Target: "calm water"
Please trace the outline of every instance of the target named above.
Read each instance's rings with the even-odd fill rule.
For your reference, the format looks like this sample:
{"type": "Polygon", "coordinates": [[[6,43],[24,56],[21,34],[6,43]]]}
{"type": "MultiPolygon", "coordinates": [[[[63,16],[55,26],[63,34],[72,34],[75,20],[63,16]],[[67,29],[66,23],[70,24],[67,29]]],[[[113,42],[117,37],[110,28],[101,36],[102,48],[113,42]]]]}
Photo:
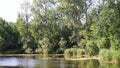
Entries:
{"type": "Polygon", "coordinates": [[[115,64],[105,63],[101,63],[97,60],[66,60],[63,58],[43,58],[39,56],[40,57],[36,56],[26,56],[28,57],[23,56],[21,57],[0,57],[0,68],[120,68],[120,64],[115,64]]]}

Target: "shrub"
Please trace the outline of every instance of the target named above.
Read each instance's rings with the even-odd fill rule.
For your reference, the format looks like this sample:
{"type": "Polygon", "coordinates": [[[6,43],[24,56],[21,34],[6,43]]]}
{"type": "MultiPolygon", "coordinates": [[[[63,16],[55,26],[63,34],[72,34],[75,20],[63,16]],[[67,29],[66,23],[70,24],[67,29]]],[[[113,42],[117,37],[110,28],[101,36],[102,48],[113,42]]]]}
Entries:
{"type": "Polygon", "coordinates": [[[94,55],[92,56],[97,55],[98,55],[99,51],[99,48],[95,45],[91,45],[89,46],[88,46],[86,51],[88,52],[85,52],[89,55],[94,55]]]}
{"type": "Polygon", "coordinates": [[[27,54],[33,53],[31,48],[27,48],[25,51],[25,53],[29,53],[27,54]]]}
{"type": "Polygon", "coordinates": [[[77,49],[76,48],[72,48],[70,49],[66,49],[64,52],[65,57],[66,56],[70,56],[75,57],[77,56],[77,49]]]}
{"type": "Polygon", "coordinates": [[[86,53],[89,55],[98,55],[99,51],[98,45],[97,47],[95,43],[93,42],[95,41],[88,40],[86,44],[87,48],[86,52],[87,51],[86,53]]]}
{"type": "Polygon", "coordinates": [[[72,54],[71,49],[66,49],[64,52],[65,55],[71,55],[72,54]]]}
{"type": "Polygon", "coordinates": [[[35,54],[36,53],[42,54],[43,53],[42,48],[38,48],[35,50],[35,54]]]}
{"type": "Polygon", "coordinates": [[[85,49],[77,49],[77,56],[80,56],[85,55],[85,49]]]}
{"type": "Polygon", "coordinates": [[[71,54],[71,50],[70,49],[66,49],[64,52],[64,57],[66,58],[70,58],[72,53],[71,54]]]}
{"type": "Polygon", "coordinates": [[[113,54],[112,59],[118,62],[120,62],[120,51],[114,51],[113,54]]]}
{"type": "Polygon", "coordinates": [[[39,40],[39,46],[40,44],[42,48],[48,48],[50,45],[51,44],[49,39],[45,37],[46,38],[44,38],[41,40],[39,40]]]}
{"type": "Polygon", "coordinates": [[[71,54],[74,58],[77,54],[77,49],[76,48],[72,48],[70,51],[71,51],[71,54]]]}
{"type": "Polygon", "coordinates": [[[61,48],[60,47],[57,51],[57,54],[63,54],[65,49],[61,48]]]}
{"type": "Polygon", "coordinates": [[[99,49],[106,48],[108,48],[109,46],[106,47],[106,45],[107,41],[105,37],[102,37],[97,40],[97,45],[99,49]]]}
{"type": "Polygon", "coordinates": [[[99,57],[103,60],[107,61],[111,61],[112,59],[112,54],[113,52],[111,50],[107,49],[101,49],[99,53],[99,57]]]}
{"type": "Polygon", "coordinates": [[[120,51],[118,49],[117,51],[115,50],[103,49],[101,49],[99,54],[100,58],[104,59],[103,60],[109,61],[113,60],[112,61],[120,62],[120,52],[119,54],[120,51]]]}
{"type": "Polygon", "coordinates": [[[49,50],[47,49],[43,49],[43,54],[49,54],[49,50]]]}

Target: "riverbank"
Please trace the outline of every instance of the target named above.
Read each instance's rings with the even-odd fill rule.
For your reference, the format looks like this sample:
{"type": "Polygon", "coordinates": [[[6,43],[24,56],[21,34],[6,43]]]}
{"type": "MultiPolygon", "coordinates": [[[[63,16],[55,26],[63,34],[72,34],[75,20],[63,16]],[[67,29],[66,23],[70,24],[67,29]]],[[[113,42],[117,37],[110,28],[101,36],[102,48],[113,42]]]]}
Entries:
{"type": "MultiPolygon", "coordinates": [[[[90,57],[92,56],[87,57],[89,56],[85,57],[76,57],[70,58],[66,58],[64,54],[48,54],[48,59],[49,57],[52,58],[64,58],[66,60],[89,60],[93,59],[97,60],[101,59],[96,56],[94,56],[90,57]]],[[[27,56],[43,56],[47,54],[42,55],[44,54],[0,54],[0,57],[6,57],[4,56],[9,57],[13,57],[14,55],[14,57],[27,56]]]]}
{"type": "Polygon", "coordinates": [[[48,55],[48,56],[53,58],[58,57],[64,57],[64,54],[0,54],[0,57],[5,56],[41,56],[48,55]]]}

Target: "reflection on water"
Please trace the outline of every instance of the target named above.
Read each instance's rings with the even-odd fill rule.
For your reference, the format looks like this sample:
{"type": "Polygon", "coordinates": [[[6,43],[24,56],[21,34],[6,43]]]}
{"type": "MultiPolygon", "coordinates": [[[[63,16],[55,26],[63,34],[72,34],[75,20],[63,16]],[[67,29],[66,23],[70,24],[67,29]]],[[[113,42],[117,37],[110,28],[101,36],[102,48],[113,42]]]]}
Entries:
{"type": "Polygon", "coordinates": [[[0,66],[18,66],[18,59],[16,58],[0,58],[0,66]]]}
{"type": "Polygon", "coordinates": [[[5,66],[8,67],[21,67],[21,66],[25,67],[34,68],[35,62],[36,61],[32,58],[26,58],[12,57],[3,57],[1,58],[0,59],[0,66],[5,67],[5,66]]]}
{"type": "Polygon", "coordinates": [[[119,64],[115,64],[101,63],[97,60],[66,60],[63,58],[42,58],[39,56],[40,57],[36,56],[22,57],[24,56],[20,57],[0,57],[0,68],[119,68],[119,64]]]}

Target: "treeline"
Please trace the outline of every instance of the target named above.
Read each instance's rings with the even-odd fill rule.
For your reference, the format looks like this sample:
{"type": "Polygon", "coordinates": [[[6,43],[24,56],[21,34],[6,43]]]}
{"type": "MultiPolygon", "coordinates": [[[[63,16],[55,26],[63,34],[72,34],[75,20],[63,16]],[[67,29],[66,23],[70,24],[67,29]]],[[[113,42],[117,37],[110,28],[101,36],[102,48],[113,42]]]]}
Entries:
{"type": "Polygon", "coordinates": [[[15,24],[6,22],[6,21],[0,18],[0,53],[22,53],[22,43],[19,42],[20,36],[19,32],[18,32],[15,24]]]}
{"type": "Polygon", "coordinates": [[[24,2],[22,6],[22,12],[18,14],[18,18],[16,22],[17,23],[9,23],[2,19],[0,19],[0,53],[34,53],[47,54],[56,53],[63,54],[66,49],[69,53],[69,49],[73,49],[77,48],[78,49],[78,53],[82,51],[89,55],[98,55],[101,49],[113,50],[118,51],[120,48],[120,43],[119,45],[120,39],[120,1],[118,0],[103,0],[99,1],[93,0],[33,0],[32,4],[27,1],[24,2]]]}

